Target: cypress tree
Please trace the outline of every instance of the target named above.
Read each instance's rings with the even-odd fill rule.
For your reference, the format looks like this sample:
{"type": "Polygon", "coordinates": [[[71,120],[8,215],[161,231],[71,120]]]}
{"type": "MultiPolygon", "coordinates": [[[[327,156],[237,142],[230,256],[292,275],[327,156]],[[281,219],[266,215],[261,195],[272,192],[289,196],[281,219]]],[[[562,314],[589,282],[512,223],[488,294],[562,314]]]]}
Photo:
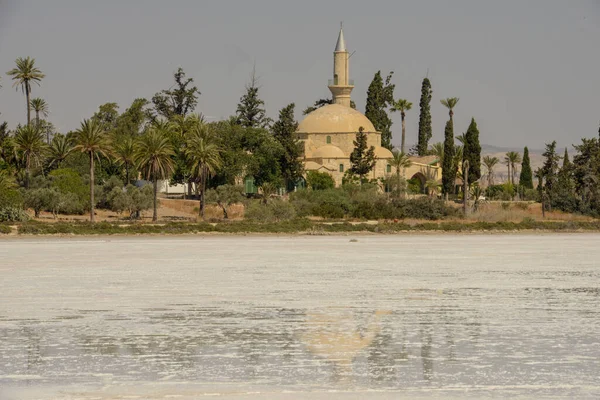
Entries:
{"type": "Polygon", "coordinates": [[[570,195],[574,192],[573,169],[573,164],[570,162],[567,148],[565,148],[562,167],[558,173],[558,186],[561,193],[566,195],[570,195]]]}
{"type": "Polygon", "coordinates": [[[445,129],[444,154],[442,168],[442,193],[446,195],[454,193],[455,179],[456,178],[453,160],[455,155],[454,139],[453,132],[453,123],[452,119],[449,119],[446,124],[445,129]]]}
{"type": "Polygon", "coordinates": [[[364,131],[363,127],[360,127],[355,140],[353,141],[354,149],[350,156],[351,167],[350,171],[354,174],[360,176],[361,186],[365,176],[375,167],[376,160],[375,153],[375,149],[372,145],[369,149],[367,143],[367,135],[364,131]]]}
{"type": "Polygon", "coordinates": [[[528,147],[525,147],[522,160],[520,177],[519,179],[520,185],[526,189],[533,189],[533,176],[531,167],[529,154],[528,147]]]}
{"type": "Polygon", "coordinates": [[[560,158],[556,153],[556,140],[551,143],[546,145],[546,149],[542,155],[546,158],[541,169],[541,171],[545,181],[544,186],[544,193],[549,201],[550,207],[556,194],[557,183],[558,162],[560,158]]]}
{"type": "Polygon", "coordinates": [[[420,102],[420,111],[418,135],[417,154],[424,157],[427,153],[428,147],[428,142],[432,136],[432,121],[431,117],[430,104],[432,97],[432,93],[431,84],[428,78],[425,78],[422,83],[422,90],[420,102]]]}
{"type": "Polygon", "coordinates": [[[376,130],[381,133],[381,140],[382,146],[392,150],[392,146],[391,141],[392,137],[391,130],[392,121],[387,114],[386,108],[393,103],[393,93],[396,86],[390,83],[393,73],[392,71],[386,78],[385,85],[381,75],[381,71],[377,71],[367,91],[367,98],[365,110],[365,115],[373,124],[376,130]]]}
{"type": "Polygon", "coordinates": [[[477,125],[473,117],[465,136],[465,141],[463,151],[463,160],[469,160],[468,186],[477,181],[481,178],[481,148],[479,140],[479,133],[477,125]]]}
{"type": "Polygon", "coordinates": [[[298,124],[294,118],[295,103],[291,103],[279,111],[279,119],[273,124],[272,131],[275,138],[282,146],[284,150],[280,157],[279,161],[282,175],[286,182],[288,188],[292,189],[294,185],[302,175],[303,169],[303,165],[300,159],[302,152],[301,144],[297,139],[295,135],[298,124]]]}

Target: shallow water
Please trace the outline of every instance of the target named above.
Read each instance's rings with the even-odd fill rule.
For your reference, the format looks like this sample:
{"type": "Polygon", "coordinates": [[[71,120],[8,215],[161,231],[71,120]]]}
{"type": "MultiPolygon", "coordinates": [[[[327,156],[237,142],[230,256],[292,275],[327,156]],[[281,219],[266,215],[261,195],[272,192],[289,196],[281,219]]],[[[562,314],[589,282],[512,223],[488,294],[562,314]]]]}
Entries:
{"type": "Polygon", "coordinates": [[[3,240],[0,244],[0,399],[50,399],[195,398],[207,395],[239,399],[342,399],[558,397],[599,398],[600,386],[600,234],[546,235],[420,235],[329,237],[197,237],[3,240]]]}

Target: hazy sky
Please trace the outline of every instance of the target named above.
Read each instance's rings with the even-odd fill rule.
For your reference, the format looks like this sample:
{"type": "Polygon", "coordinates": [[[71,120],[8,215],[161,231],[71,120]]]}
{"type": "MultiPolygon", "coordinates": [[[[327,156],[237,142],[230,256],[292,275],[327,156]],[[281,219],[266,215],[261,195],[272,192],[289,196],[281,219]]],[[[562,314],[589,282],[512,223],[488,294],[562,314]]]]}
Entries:
{"type": "MultiPolygon", "coordinates": [[[[255,61],[260,81],[269,116],[275,117],[279,109],[295,101],[299,120],[303,108],[317,99],[330,96],[326,81],[332,77],[332,54],[342,19],[348,48],[356,52],[351,59],[350,73],[356,84],[352,97],[363,112],[367,88],[376,70],[394,71],[395,97],[408,98],[414,105],[407,115],[408,143],[416,142],[421,82],[428,69],[434,92],[432,104],[434,141],[442,141],[447,112],[438,100],[447,97],[460,97],[455,113],[455,134],[465,131],[472,116],[478,121],[482,144],[541,148],[546,141],[557,140],[562,147],[597,134],[600,117],[600,0],[414,0],[394,1],[254,0],[250,1],[60,0],[0,0],[0,111],[11,127],[26,119],[24,95],[14,90],[7,74],[18,56],[32,56],[46,75],[41,87],[33,86],[33,95],[45,98],[50,106],[50,119],[62,132],[77,128],[82,118],[90,117],[101,103],[118,102],[122,111],[137,97],[149,97],[172,84],[172,74],[180,65],[195,80],[202,93],[197,110],[211,118],[224,118],[233,114],[255,61]]],[[[394,115],[394,144],[400,141],[400,115],[394,115]]]]}

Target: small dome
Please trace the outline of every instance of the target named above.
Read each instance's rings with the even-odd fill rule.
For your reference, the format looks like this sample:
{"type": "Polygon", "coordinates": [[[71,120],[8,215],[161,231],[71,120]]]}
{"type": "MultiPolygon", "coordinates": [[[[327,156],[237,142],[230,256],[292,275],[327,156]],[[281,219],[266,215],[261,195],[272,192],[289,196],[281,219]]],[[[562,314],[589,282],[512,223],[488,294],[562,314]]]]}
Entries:
{"type": "Polygon", "coordinates": [[[391,151],[386,148],[379,146],[375,148],[375,156],[379,159],[389,159],[393,158],[393,155],[391,151]]]}
{"type": "Polygon", "coordinates": [[[324,146],[320,147],[312,153],[310,158],[347,158],[343,151],[338,147],[329,144],[324,146]]]}
{"type": "Polygon", "coordinates": [[[358,111],[349,107],[338,104],[331,104],[322,107],[308,114],[298,127],[297,132],[304,133],[353,133],[358,132],[360,127],[363,127],[365,133],[376,132],[375,128],[368,118],[358,111]]]}

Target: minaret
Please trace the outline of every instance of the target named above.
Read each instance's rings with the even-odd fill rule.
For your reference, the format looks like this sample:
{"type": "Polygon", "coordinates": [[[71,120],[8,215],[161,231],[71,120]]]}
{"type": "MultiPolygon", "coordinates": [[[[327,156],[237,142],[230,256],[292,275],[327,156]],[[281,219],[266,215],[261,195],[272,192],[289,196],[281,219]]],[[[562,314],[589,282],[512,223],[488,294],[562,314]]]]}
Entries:
{"type": "Polygon", "coordinates": [[[346,48],[343,32],[343,28],[341,26],[334,54],[334,78],[329,83],[329,88],[332,94],[334,104],[338,104],[350,107],[350,94],[354,87],[353,82],[349,80],[349,58],[350,56],[346,48]]]}

